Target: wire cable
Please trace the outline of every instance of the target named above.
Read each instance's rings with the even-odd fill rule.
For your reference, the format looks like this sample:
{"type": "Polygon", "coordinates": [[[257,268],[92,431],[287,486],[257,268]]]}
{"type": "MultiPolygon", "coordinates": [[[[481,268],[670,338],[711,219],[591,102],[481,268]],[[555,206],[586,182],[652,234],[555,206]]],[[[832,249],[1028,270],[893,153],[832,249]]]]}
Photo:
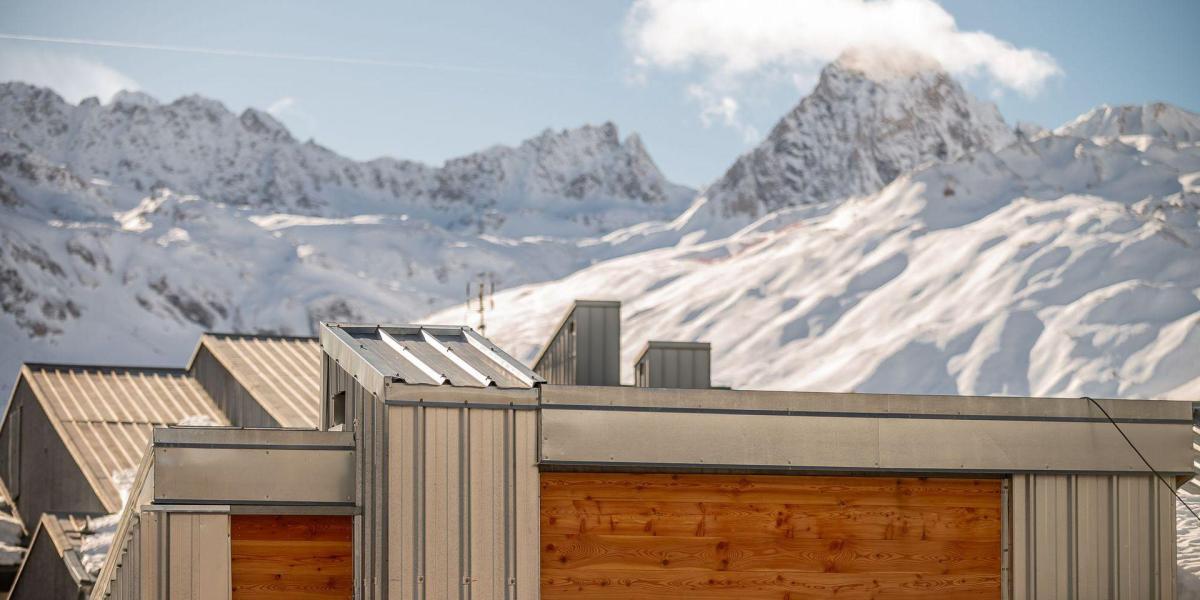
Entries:
{"type": "Polygon", "coordinates": [[[1116,429],[1141,460],[1172,493],[1181,504],[1200,522],[1200,516],[1180,495],[1173,485],[1170,484],[1150,463],[1103,406],[1102,406],[1094,399],[1084,395],[1082,398],[1088,400],[1101,411],[1108,420],[1116,429]]]}

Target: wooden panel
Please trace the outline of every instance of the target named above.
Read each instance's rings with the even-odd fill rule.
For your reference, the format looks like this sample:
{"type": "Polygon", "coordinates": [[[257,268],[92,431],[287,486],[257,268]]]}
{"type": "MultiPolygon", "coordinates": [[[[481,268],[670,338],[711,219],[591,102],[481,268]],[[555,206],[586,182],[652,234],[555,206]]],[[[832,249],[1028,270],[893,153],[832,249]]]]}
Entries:
{"type": "Polygon", "coordinates": [[[872,598],[999,598],[1001,589],[1001,484],[999,480],[821,476],[571,473],[541,473],[541,597],[634,598],[872,598]]]}
{"type": "Polygon", "coordinates": [[[353,598],[353,583],[352,516],[298,516],[232,515],[231,522],[232,599],[237,600],[316,599],[353,598]]]}

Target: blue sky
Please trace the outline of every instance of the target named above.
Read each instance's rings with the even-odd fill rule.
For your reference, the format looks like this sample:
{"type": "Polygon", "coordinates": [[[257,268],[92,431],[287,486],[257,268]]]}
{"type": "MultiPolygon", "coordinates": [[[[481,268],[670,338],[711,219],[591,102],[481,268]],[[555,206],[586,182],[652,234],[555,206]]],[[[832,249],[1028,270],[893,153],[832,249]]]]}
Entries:
{"type": "Polygon", "coordinates": [[[301,0],[71,2],[58,0],[10,0],[0,5],[0,34],[236,51],[225,54],[0,39],[0,76],[51,85],[69,97],[110,93],[114,86],[133,85],[165,101],[193,92],[216,98],[234,110],[268,107],[301,138],[312,138],[338,152],[361,159],[386,155],[435,163],[497,143],[514,144],[543,130],[613,120],[624,133],[637,131],[668,178],[698,187],[713,180],[810,89],[817,71],[845,37],[891,45],[938,47],[942,62],[963,60],[952,69],[975,94],[996,101],[1007,120],[1055,126],[1098,104],[1138,103],[1160,99],[1200,112],[1200,41],[1193,31],[1200,18],[1200,2],[1005,1],[908,0],[808,2],[779,0],[672,4],[671,0],[619,1],[395,2],[330,3],[301,0]],[[320,56],[379,62],[369,64],[264,57],[258,54],[320,56]]]}

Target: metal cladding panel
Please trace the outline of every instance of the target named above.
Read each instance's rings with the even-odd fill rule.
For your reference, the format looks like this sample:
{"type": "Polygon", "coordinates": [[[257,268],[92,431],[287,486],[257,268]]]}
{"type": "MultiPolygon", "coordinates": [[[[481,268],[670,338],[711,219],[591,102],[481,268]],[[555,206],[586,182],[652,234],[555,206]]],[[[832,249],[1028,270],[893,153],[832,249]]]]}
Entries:
{"type": "Polygon", "coordinates": [[[174,600],[221,600],[231,598],[231,588],[229,526],[229,516],[221,514],[168,513],[168,583],[170,597],[174,600]]]}
{"type": "MultiPolygon", "coordinates": [[[[597,387],[552,385],[541,388],[541,403],[547,405],[610,407],[628,407],[639,410],[698,410],[728,412],[756,412],[797,415],[836,413],[841,414],[894,415],[898,417],[925,417],[941,415],[951,418],[979,418],[1010,417],[1032,420],[1105,420],[1104,416],[1088,400],[1080,398],[1059,398],[960,396],[730,390],[725,389],[691,390],[625,387],[597,387]]],[[[1100,399],[1099,403],[1119,422],[1155,421],[1191,423],[1190,402],[1100,399]]]]}
{"type": "MultiPolygon", "coordinates": [[[[904,418],[873,415],[822,416],[733,413],[572,408],[543,404],[541,414],[541,457],[544,462],[567,464],[760,467],[865,470],[883,469],[925,471],[946,470],[984,472],[1062,471],[1145,472],[1145,466],[1110,423],[979,419],[904,418]]],[[[1173,473],[1191,464],[1187,424],[1127,423],[1121,426],[1149,460],[1163,472],[1173,473]]]]}
{"type": "Polygon", "coordinates": [[[575,319],[578,327],[576,367],[577,371],[576,385],[611,386],[620,385],[620,304],[606,304],[588,304],[575,306],[575,319]]]}
{"type": "Polygon", "coordinates": [[[61,557],[51,535],[47,530],[45,517],[42,525],[34,532],[21,569],[10,591],[9,600],[41,600],[47,598],[78,598],[80,589],[64,557],[61,557]]]}
{"type": "Polygon", "coordinates": [[[0,473],[18,514],[27,521],[26,526],[31,532],[37,525],[36,519],[42,514],[57,511],[85,514],[107,513],[111,510],[92,482],[92,472],[68,445],[72,441],[63,435],[63,427],[48,416],[30,384],[30,380],[22,373],[10,401],[1,436],[5,443],[2,454],[6,455],[8,469],[0,473]]]}
{"type": "MultiPolygon", "coordinates": [[[[200,340],[200,345],[189,369],[199,376],[203,350],[208,350],[235,385],[224,384],[221,388],[205,388],[211,390],[228,389],[230,396],[224,403],[234,404],[228,414],[244,414],[249,421],[236,424],[243,427],[262,426],[263,411],[281,427],[316,427],[319,405],[317,401],[320,384],[320,348],[315,337],[297,337],[227,334],[205,334],[200,340]],[[239,394],[239,389],[245,391],[248,396],[239,394]],[[241,404],[254,404],[244,408],[241,404]]],[[[216,384],[216,374],[206,373],[206,383],[216,384]]]]}
{"type": "Polygon", "coordinates": [[[492,404],[481,407],[452,407],[407,404],[387,406],[387,516],[384,533],[387,543],[386,579],[389,598],[460,598],[489,599],[536,598],[539,590],[538,481],[535,452],[537,419],[535,411],[492,404]]]}
{"type": "MultiPolygon", "coordinates": [[[[1144,464],[1110,422],[1023,421],[955,419],[879,419],[880,468],[913,468],[915,464],[931,469],[977,469],[1027,471],[1033,470],[1135,472],[1147,470],[1144,464]]],[[[1168,473],[1190,472],[1190,430],[1182,425],[1127,423],[1120,426],[1124,432],[1158,470],[1168,473]]]]}
{"type": "Polygon", "coordinates": [[[1153,475],[1070,475],[1024,474],[1013,476],[1010,496],[1013,540],[1012,589],[1013,600],[1127,600],[1147,598],[1170,599],[1175,597],[1175,511],[1173,494],[1153,475]]]}
{"type": "Polygon", "coordinates": [[[151,512],[144,512],[139,514],[139,556],[135,557],[142,575],[139,582],[139,597],[148,600],[163,597],[162,589],[165,585],[163,570],[161,547],[162,541],[165,537],[165,533],[162,528],[163,513],[151,512]]]}
{"type": "Polygon", "coordinates": [[[189,417],[205,417],[220,425],[228,425],[228,421],[199,384],[180,370],[158,369],[26,365],[23,373],[57,431],[97,495],[109,512],[116,512],[122,504],[112,474],[136,468],[146,448],[153,428],[177,423],[189,417]]]}
{"type": "Polygon", "coordinates": [[[188,368],[189,374],[199,382],[223,413],[227,415],[232,425],[242,427],[281,427],[280,423],[265,410],[262,405],[212,353],[210,349],[204,345],[204,337],[200,346],[197,350],[188,368]]]}
{"type": "Polygon", "coordinates": [[[635,366],[635,382],[638,387],[688,389],[707,389],[711,387],[710,373],[711,347],[709,343],[691,342],[673,342],[651,341],[639,357],[635,366]]]}
{"type": "Polygon", "coordinates": [[[620,303],[615,301],[601,301],[577,300],[567,312],[541,353],[534,360],[534,370],[550,383],[558,385],[620,385],[620,303]]]}
{"type": "Polygon", "coordinates": [[[155,472],[154,500],[158,503],[285,503],[289,504],[304,503],[351,504],[355,498],[354,450],[348,449],[166,447],[155,446],[154,450],[155,472]]]}
{"type": "Polygon", "coordinates": [[[821,417],[788,419],[773,415],[736,416],[693,413],[662,413],[553,409],[542,408],[541,415],[541,458],[543,462],[608,464],[685,465],[732,465],[781,467],[876,468],[879,459],[878,421],[873,419],[821,417]]]}

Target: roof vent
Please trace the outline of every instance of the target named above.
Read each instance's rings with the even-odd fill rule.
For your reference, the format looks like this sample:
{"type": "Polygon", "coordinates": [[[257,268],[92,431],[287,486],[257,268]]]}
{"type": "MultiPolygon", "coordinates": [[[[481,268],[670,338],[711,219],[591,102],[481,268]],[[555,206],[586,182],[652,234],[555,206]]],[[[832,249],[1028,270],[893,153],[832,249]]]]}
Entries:
{"type": "Polygon", "coordinates": [[[551,384],[571,385],[620,386],[620,301],[576,300],[563,318],[555,332],[534,361],[534,371],[551,384]]]}
{"type": "Polygon", "coordinates": [[[635,362],[635,386],[641,387],[691,389],[706,389],[711,387],[711,344],[704,342],[685,342],[649,341],[635,362]]]}

